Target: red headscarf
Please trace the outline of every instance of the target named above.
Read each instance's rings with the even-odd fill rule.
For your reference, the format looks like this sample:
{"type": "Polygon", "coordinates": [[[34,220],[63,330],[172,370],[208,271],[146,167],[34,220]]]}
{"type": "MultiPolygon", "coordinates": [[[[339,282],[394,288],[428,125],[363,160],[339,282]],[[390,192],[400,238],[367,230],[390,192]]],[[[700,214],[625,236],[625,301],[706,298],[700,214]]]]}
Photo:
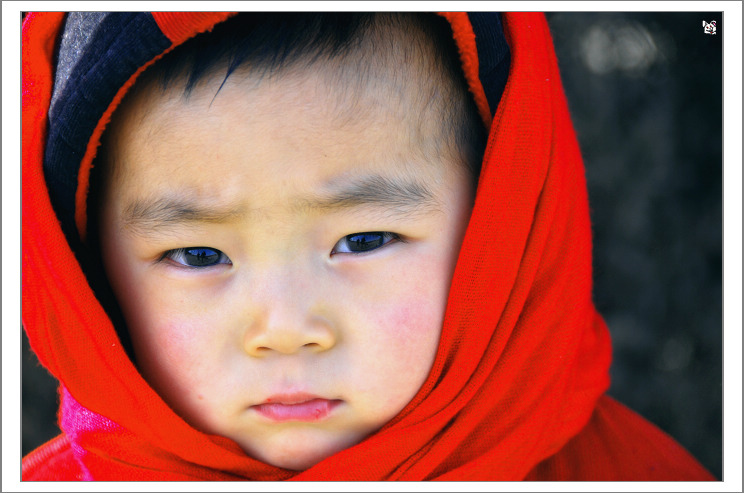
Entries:
{"type": "MultiPolygon", "coordinates": [[[[23,28],[23,322],[32,346],[41,361],[61,383],[63,435],[24,459],[24,479],[127,479],[397,480],[644,479],[711,479],[707,472],[673,441],[638,416],[603,395],[609,385],[610,343],[607,328],[592,304],[591,235],[584,169],[565,100],[547,23],[541,13],[504,14],[504,27],[511,54],[510,76],[494,117],[479,78],[479,60],[474,31],[466,13],[443,14],[452,27],[468,83],[490,132],[473,211],[454,274],[439,349],[428,379],[410,404],[384,428],[361,443],[328,458],[302,473],[286,471],[247,457],[232,440],[199,432],[178,417],[144,381],[123,349],[112,324],[93,293],[56,220],[42,170],[48,111],[54,80],[54,49],[64,18],[63,14],[30,14],[23,28]]],[[[154,18],[163,32],[175,45],[225,19],[227,14],[155,13],[154,18]]],[[[85,184],[103,126],[136,75],[120,90],[95,131],[81,162],[79,182],[85,184]]]]}

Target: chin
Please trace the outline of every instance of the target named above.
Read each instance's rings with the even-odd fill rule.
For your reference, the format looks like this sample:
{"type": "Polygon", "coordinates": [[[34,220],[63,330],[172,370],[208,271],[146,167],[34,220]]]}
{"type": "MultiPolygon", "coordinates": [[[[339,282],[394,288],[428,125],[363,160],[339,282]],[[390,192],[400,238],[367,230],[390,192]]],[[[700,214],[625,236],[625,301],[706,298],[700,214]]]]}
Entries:
{"type": "Polygon", "coordinates": [[[312,434],[303,434],[299,436],[289,437],[259,444],[253,443],[250,447],[242,446],[243,450],[249,455],[265,463],[288,470],[303,471],[308,469],[325,459],[341,451],[354,445],[360,441],[351,438],[339,441],[325,440],[312,434]]]}
{"type": "Polygon", "coordinates": [[[250,455],[268,464],[281,468],[294,471],[303,471],[308,469],[330,456],[337,451],[329,452],[318,450],[307,450],[303,449],[299,450],[294,450],[272,451],[266,451],[258,454],[254,452],[246,451],[250,455]]]}

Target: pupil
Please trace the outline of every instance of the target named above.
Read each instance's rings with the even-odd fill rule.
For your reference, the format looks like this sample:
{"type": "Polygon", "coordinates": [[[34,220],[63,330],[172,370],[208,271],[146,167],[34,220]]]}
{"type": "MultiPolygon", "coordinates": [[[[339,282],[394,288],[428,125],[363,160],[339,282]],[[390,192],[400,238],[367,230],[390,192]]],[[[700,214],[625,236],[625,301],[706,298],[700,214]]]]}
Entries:
{"type": "Polygon", "coordinates": [[[379,233],[361,233],[359,234],[354,234],[347,237],[351,250],[356,251],[364,251],[376,248],[382,245],[383,241],[383,236],[379,233]]]}
{"type": "Polygon", "coordinates": [[[219,255],[216,251],[206,248],[194,248],[186,251],[186,258],[189,264],[193,266],[201,266],[214,264],[219,259],[219,255]]]}

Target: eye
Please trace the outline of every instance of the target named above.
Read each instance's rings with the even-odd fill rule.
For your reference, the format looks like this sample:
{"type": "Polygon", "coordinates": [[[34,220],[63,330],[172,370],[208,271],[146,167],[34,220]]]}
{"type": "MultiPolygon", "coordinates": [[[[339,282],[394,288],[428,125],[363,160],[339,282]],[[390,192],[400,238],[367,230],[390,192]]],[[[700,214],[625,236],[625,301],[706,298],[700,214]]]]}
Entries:
{"type": "Polygon", "coordinates": [[[162,259],[167,259],[187,267],[208,267],[220,264],[231,264],[230,259],[222,252],[216,249],[205,247],[188,247],[168,251],[163,255],[162,259]]]}
{"type": "Polygon", "coordinates": [[[401,240],[397,234],[389,232],[362,232],[348,235],[339,240],[333,248],[330,254],[343,253],[362,253],[371,251],[381,247],[395,240],[401,240]]]}

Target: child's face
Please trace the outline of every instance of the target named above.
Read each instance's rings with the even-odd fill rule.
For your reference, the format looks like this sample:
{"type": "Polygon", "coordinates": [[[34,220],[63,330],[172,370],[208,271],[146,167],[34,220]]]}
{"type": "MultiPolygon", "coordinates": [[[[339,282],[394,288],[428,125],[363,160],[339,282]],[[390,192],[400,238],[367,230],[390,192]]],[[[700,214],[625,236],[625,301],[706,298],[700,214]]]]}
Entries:
{"type": "Polygon", "coordinates": [[[140,372],[169,405],[196,428],[233,439],[251,456],[280,467],[302,470],[374,433],[404,408],[427,378],[437,349],[451,278],[472,202],[471,178],[462,164],[433,150],[437,122],[420,124],[410,115],[420,111],[408,101],[416,94],[415,81],[409,81],[402,97],[381,97],[375,90],[339,87],[319,73],[304,73],[304,80],[291,75],[258,83],[243,74],[232,75],[215,99],[219,78],[196,88],[188,101],[176,90],[165,96],[158,90],[145,90],[121,107],[109,132],[108,154],[115,167],[106,187],[101,218],[102,245],[106,269],[127,321],[140,372]],[[343,112],[344,106],[354,99],[357,110],[343,112]]]}

